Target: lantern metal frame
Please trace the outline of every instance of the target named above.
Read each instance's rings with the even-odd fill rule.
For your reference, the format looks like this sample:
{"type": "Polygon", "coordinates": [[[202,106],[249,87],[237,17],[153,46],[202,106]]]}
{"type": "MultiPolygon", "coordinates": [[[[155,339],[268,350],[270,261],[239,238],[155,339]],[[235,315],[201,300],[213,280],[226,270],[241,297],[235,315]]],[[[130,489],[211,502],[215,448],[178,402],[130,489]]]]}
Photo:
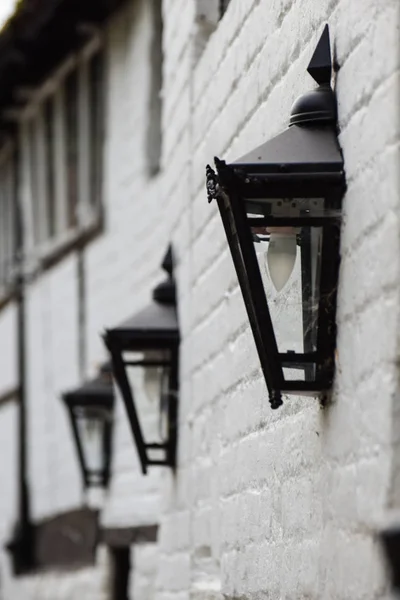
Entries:
{"type": "MultiPolygon", "coordinates": [[[[335,365],[336,325],[335,321],[338,274],[340,261],[340,218],[342,198],[346,187],[343,160],[337,139],[337,118],[335,94],[330,85],[332,67],[328,26],[326,26],[307,69],[320,87],[300,97],[294,104],[288,129],[230,165],[215,157],[216,172],[208,165],[206,169],[208,200],[216,199],[253,333],[272,408],[278,408],[282,403],[282,393],[320,394],[322,399],[333,384],[335,365]],[[292,351],[280,354],[256,255],[251,227],[322,227],[321,269],[319,291],[316,350],[312,351],[310,340],[304,335],[304,353],[292,351]],[[247,212],[258,213],[248,208],[257,205],[257,199],[267,199],[324,198],[326,214],[311,211],[295,216],[280,216],[260,213],[255,217],[248,217],[247,212]],[[301,369],[304,373],[304,379],[285,379],[284,368],[301,369]],[[311,376],[311,368],[316,376],[311,376]]],[[[310,306],[310,241],[303,235],[298,236],[298,243],[304,248],[301,259],[303,306],[303,330],[307,332],[307,324],[311,319],[310,306]]]]}
{"type": "Polygon", "coordinates": [[[135,441],[143,475],[147,473],[148,467],[156,465],[175,468],[176,464],[177,433],[178,423],[177,419],[179,384],[179,348],[180,338],[176,306],[176,288],[173,273],[172,247],[169,247],[162,263],[162,268],[168,275],[167,279],[155,287],[151,304],[118,327],[106,330],[104,337],[104,341],[110,353],[115,380],[119,388],[125,405],[132,434],[135,441]],[[161,402],[166,400],[167,426],[167,436],[165,442],[146,441],[140,422],[135,401],[135,395],[127,375],[127,367],[164,367],[169,369],[168,391],[167,398],[160,399],[160,412],[162,409],[161,402]],[[169,359],[154,359],[145,357],[137,360],[124,360],[123,352],[169,352],[169,359]],[[161,451],[165,457],[151,458],[152,451],[161,451]]]}
{"type": "Polygon", "coordinates": [[[62,398],[68,410],[72,430],[81,471],[85,488],[90,487],[107,487],[110,481],[113,428],[114,393],[111,364],[107,363],[102,367],[98,376],[94,379],[85,383],[80,387],[72,391],[63,394],[62,398]],[[84,450],[84,446],[77,423],[77,417],[75,413],[75,408],[99,408],[104,410],[109,413],[109,418],[104,420],[104,429],[102,449],[102,458],[103,468],[99,471],[93,471],[87,463],[84,450]]]}

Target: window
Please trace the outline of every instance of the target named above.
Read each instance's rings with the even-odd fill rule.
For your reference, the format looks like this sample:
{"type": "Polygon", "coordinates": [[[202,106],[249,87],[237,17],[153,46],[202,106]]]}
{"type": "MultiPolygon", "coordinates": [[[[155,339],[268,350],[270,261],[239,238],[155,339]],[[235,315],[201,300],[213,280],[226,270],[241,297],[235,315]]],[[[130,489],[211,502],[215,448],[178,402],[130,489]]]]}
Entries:
{"type": "Polygon", "coordinates": [[[90,184],[91,194],[90,198],[92,207],[94,208],[98,207],[101,197],[103,157],[103,146],[104,128],[103,130],[105,108],[104,103],[104,93],[103,89],[104,83],[104,57],[102,53],[98,53],[93,58],[89,65],[89,94],[90,120],[90,126],[89,137],[91,145],[90,152],[90,184]]]}
{"type": "Polygon", "coordinates": [[[78,165],[79,163],[79,141],[78,136],[79,120],[79,112],[78,95],[79,91],[78,82],[78,74],[74,70],[67,78],[65,83],[64,92],[65,141],[66,175],[67,218],[67,224],[69,228],[75,227],[78,221],[77,214],[79,187],[78,189],[79,177],[78,165]]]}
{"type": "Polygon", "coordinates": [[[104,57],[98,43],[92,43],[78,58],[70,59],[51,80],[46,83],[26,109],[21,125],[22,169],[24,206],[30,214],[25,220],[31,229],[28,235],[30,250],[37,251],[41,254],[73,239],[85,229],[97,223],[101,206],[103,163],[104,113],[104,57]]]}
{"type": "Polygon", "coordinates": [[[4,148],[0,152],[0,291],[4,293],[12,282],[15,256],[15,221],[14,217],[15,201],[15,161],[13,148],[9,146],[4,148]]]}
{"type": "Polygon", "coordinates": [[[47,234],[49,237],[53,237],[55,233],[55,185],[54,146],[55,142],[54,123],[54,100],[51,98],[45,102],[44,109],[44,120],[43,124],[44,128],[44,138],[45,156],[44,156],[46,171],[46,187],[45,191],[46,203],[46,208],[48,216],[48,230],[47,234]]]}

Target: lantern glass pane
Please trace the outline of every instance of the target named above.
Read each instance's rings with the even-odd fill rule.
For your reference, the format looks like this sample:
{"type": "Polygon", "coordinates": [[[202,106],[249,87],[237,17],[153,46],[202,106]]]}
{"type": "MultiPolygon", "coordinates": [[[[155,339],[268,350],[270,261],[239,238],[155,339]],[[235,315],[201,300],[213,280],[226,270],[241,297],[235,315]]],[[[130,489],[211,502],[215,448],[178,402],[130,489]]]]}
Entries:
{"type": "MultiPolygon", "coordinates": [[[[124,352],[123,357],[129,384],[133,394],[144,439],[146,444],[165,444],[168,438],[168,410],[171,352],[167,350],[150,350],[140,353],[124,352]],[[147,364],[128,364],[139,360],[147,364]]],[[[156,448],[148,450],[150,459],[165,459],[165,450],[156,448]]]]}
{"type": "MultiPolygon", "coordinates": [[[[314,227],[304,226],[300,228],[295,226],[273,227],[263,224],[253,225],[259,215],[248,213],[248,217],[252,222],[251,230],[260,273],[272,320],[279,354],[304,354],[316,352],[317,346],[319,297],[322,241],[322,227],[314,227]]],[[[283,363],[283,372],[286,380],[311,380],[315,378],[315,368],[312,364],[307,366],[299,360],[295,363],[283,363]]]]}
{"type": "Polygon", "coordinates": [[[110,420],[111,416],[109,410],[99,407],[75,407],[74,412],[76,419],[78,432],[81,442],[86,468],[92,475],[96,475],[100,478],[104,468],[104,444],[106,423],[110,420]]]}

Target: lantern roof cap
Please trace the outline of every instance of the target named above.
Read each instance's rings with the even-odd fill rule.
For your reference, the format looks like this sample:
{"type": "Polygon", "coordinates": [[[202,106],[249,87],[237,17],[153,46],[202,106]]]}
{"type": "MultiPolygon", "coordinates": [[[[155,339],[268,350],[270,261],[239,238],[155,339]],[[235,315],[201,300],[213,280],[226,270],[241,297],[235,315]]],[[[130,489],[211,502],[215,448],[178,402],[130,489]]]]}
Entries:
{"type": "Polygon", "coordinates": [[[176,287],[173,275],[174,265],[172,245],[169,246],[161,264],[162,269],[168,274],[167,279],[158,284],[154,289],[152,295],[155,302],[162,304],[174,306],[176,305],[176,287]]]}
{"type": "Polygon", "coordinates": [[[107,363],[102,366],[97,377],[85,382],[79,387],[73,390],[64,393],[62,397],[65,403],[70,406],[101,406],[112,409],[114,401],[114,397],[112,377],[112,372],[110,363],[107,363]]]}
{"type": "Polygon", "coordinates": [[[307,126],[293,125],[284,131],[230,164],[231,167],[240,168],[250,173],[278,172],[285,173],[317,172],[341,172],[343,168],[343,160],[334,127],[328,125],[311,127],[307,126]]]}
{"type": "Polygon", "coordinates": [[[312,126],[317,123],[331,123],[335,124],[337,121],[337,113],[336,96],[330,85],[332,73],[332,62],[330,44],[329,26],[326,24],[314,52],[307,69],[308,72],[311,76],[319,85],[318,89],[311,90],[301,95],[294,103],[292,107],[290,119],[290,124],[306,124],[312,126]]]}
{"type": "Polygon", "coordinates": [[[137,349],[154,348],[179,342],[179,331],[176,307],[173,305],[167,305],[156,302],[152,302],[148,306],[114,328],[106,331],[105,337],[111,344],[115,343],[123,349],[137,349]]]}
{"type": "Polygon", "coordinates": [[[179,330],[176,306],[176,287],[173,272],[174,266],[172,245],[169,246],[161,264],[164,271],[168,274],[168,278],[155,287],[152,294],[152,300],[150,304],[116,327],[105,331],[105,340],[111,345],[115,344],[123,349],[142,349],[173,345],[179,343],[179,330]]]}

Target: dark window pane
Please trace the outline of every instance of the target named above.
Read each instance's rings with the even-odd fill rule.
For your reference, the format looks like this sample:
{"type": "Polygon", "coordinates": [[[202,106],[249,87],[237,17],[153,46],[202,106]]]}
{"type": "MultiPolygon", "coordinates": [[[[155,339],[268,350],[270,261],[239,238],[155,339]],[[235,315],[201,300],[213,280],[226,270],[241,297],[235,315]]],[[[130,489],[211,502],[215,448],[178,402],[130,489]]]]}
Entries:
{"type": "Polygon", "coordinates": [[[55,146],[54,125],[54,100],[50,99],[45,103],[44,112],[45,138],[46,181],[47,215],[46,214],[47,224],[47,234],[49,237],[53,237],[55,233],[55,184],[54,161],[55,146]]]}
{"type": "Polygon", "coordinates": [[[92,206],[99,206],[101,202],[103,163],[104,120],[105,101],[104,103],[104,57],[103,53],[97,53],[91,60],[89,66],[89,104],[90,126],[90,159],[89,163],[90,173],[90,186],[91,202],[92,206]]]}
{"type": "Polygon", "coordinates": [[[0,168],[0,285],[8,285],[11,281],[12,271],[14,259],[15,245],[14,225],[15,195],[15,168],[14,155],[10,155],[3,163],[0,168]]]}
{"type": "Polygon", "coordinates": [[[3,167],[0,170],[0,284],[3,285],[4,284],[6,269],[6,197],[4,181],[4,176],[3,167]]]}
{"type": "Polygon", "coordinates": [[[78,81],[77,72],[73,71],[68,77],[66,81],[65,94],[65,124],[66,146],[66,161],[67,181],[68,225],[73,228],[77,223],[78,191],[78,150],[79,146],[78,139],[78,81]]]}
{"type": "Polygon", "coordinates": [[[35,245],[40,242],[40,217],[38,181],[39,158],[38,145],[38,120],[34,119],[29,125],[28,135],[29,139],[29,160],[30,180],[30,184],[32,203],[33,220],[34,230],[33,236],[35,245]]]}

